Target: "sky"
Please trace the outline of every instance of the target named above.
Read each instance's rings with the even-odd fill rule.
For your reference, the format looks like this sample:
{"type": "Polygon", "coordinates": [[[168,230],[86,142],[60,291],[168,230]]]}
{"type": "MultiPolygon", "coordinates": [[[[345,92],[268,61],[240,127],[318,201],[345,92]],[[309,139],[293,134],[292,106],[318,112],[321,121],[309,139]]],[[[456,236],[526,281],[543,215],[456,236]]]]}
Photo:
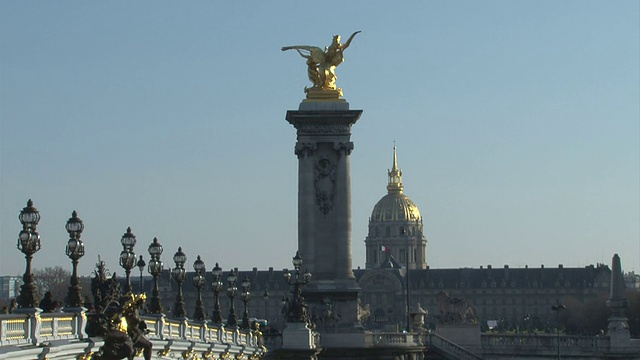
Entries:
{"type": "Polygon", "coordinates": [[[118,264],[120,239],[129,226],[137,238],[136,253],[148,258],[147,248],[155,236],[163,246],[165,267],[173,266],[172,256],[181,245],[191,264],[199,254],[210,270],[217,261],[222,268],[289,268],[297,247],[297,159],[294,154],[295,129],[285,121],[286,110],[296,110],[309,83],[303,58],[279,48],[289,45],[328,46],[334,33],[347,38],[353,31],[361,30],[345,53],[345,62],[337,68],[338,83],[351,107],[364,112],[352,129],[351,179],[352,195],[353,265],[364,267],[368,219],[375,204],[385,193],[395,140],[406,193],[420,208],[427,240],[427,263],[433,268],[494,266],[575,267],[610,262],[614,252],[621,255],[623,270],[640,272],[640,9],[639,1],[325,1],[320,4],[300,1],[74,1],[54,2],[1,0],[0,11],[0,275],[22,275],[25,267],[24,255],[15,247],[21,226],[17,217],[29,198],[40,211],[41,250],[34,255],[33,267],[72,266],[64,251],[68,238],[64,225],[74,209],[84,222],[85,256],[80,260],[79,275],[90,275],[100,255],[112,272],[124,273],[118,264]]]}

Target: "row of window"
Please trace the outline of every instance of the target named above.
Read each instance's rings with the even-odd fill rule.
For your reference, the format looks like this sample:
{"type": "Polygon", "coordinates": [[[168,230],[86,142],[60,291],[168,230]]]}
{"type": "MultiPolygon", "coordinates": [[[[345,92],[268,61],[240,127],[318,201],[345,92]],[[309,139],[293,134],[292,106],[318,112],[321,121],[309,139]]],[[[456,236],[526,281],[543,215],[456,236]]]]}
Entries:
{"type": "MultiPolygon", "coordinates": [[[[394,236],[394,237],[409,236],[413,236],[420,235],[421,230],[414,226],[409,227],[403,226],[385,226],[384,231],[385,237],[389,237],[394,236]],[[393,236],[392,234],[393,231],[393,236]]],[[[382,227],[375,227],[374,230],[375,237],[380,237],[382,233],[382,227]]]]}

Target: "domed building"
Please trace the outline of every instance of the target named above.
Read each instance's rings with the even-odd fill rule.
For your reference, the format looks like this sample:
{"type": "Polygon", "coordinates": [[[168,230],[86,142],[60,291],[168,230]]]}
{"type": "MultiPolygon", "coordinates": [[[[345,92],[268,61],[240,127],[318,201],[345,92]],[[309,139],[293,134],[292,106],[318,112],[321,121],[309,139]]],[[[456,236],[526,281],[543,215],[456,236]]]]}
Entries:
{"type": "Polygon", "coordinates": [[[374,207],[369,222],[368,235],[365,240],[366,250],[366,269],[373,269],[380,268],[388,259],[394,259],[404,267],[411,269],[427,269],[426,254],[426,247],[427,241],[423,233],[423,220],[418,208],[412,200],[404,194],[404,190],[402,182],[402,172],[398,167],[396,147],[394,145],[392,169],[388,171],[387,195],[381,198],[374,207]]]}

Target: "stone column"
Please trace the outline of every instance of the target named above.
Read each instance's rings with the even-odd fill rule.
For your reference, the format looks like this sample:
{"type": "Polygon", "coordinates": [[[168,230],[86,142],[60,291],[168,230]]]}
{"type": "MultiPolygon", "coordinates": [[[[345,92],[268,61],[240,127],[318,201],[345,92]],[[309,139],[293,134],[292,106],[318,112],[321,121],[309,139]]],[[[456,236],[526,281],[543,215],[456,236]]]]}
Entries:
{"type": "Polygon", "coordinates": [[[356,304],[358,288],[352,269],[351,240],[352,235],[351,214],[350,166],[349,158],[354,145],[350,140],[351,128],[362,114],[362,110],[349,110],[349,104],[340,98],[333,101],[303,101],[298,110],[289,110],[285,119],[297,129],[297,142],[295,146],[295,152],[299,160],[298,174],[299,178],[298,193],[298,251],[303,260],[302,270],[307,270],[312,273],[312,282],[305,287],[304,293],[312,313],[324,312],[351,324],[356,323],[356,304]]]}

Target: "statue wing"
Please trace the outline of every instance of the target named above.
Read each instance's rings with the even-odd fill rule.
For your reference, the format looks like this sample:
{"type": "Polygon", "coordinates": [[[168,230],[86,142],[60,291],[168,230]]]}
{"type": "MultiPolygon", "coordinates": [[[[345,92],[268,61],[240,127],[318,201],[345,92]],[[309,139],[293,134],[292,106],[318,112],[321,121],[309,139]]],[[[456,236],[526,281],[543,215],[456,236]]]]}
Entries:
{"type": "Polygon", "coordinates": [[[319,63],[323,62],[324,52],[321,48],[315,46],[299,45],[293,46],[288,46],[280,48],[282,51],[293,50],[304,51],[308,52],[309,56],[314,62],[319,63]]]}

